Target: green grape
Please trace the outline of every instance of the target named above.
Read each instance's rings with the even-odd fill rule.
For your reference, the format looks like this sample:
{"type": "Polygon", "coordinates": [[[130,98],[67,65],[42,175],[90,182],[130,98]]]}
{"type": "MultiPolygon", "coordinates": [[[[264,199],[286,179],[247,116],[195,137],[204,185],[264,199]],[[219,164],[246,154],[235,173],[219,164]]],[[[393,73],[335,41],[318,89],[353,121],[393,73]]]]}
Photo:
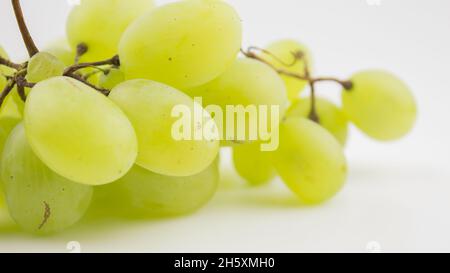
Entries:
{"type": "Polygon", "coordinates": [[[75,61],[76,51],[72,49],[71,48],[66,38],[62,38],[57,40],[56,40],[49,44],[44,50],[44,52],[47,52],[53,55],[60,60],[67,66],[73,65],[75,61]]]}
{"type": "MultiPolygon", "coordinates": [[[[22,115],[21,112],[21,107],[19,106],[23,105],[23,103],[17,93],[16,89],[13,89],[10,94],[6,97],[3,103],[0,108],[0,118],[11,118],[20,119],[22,115]]],[[[0,75],[0,92],[6,87],[7,83],[7,82],[6,78],[0,75]]]]}
{"type": "Polygon", "coordinates": [[[58,175],[52,171],[41,161],[36,157],[27,141],[24,128],[21,123],[13,131],[7,141],[2,159],[1,169],[2,179],[4,184],[7,201],[10,214],[21,228],[30,233],[45,234],[61,231],[73,225],[82,217],[89,206],[93,191],[92,187],[72,182],[58,175]]]}
{"type": "Polygon", "coordinates": [[[65,68],[65,64],[57,58],[49,53],[45,52],[39,52],[30,59],[28,65],[26,78],[28,82],[37,83],[44,80],[54,77],[58,76],[62,76],[65,68]]]}
{"type": "Polygon", "coordinates": [[[99,86],[110,90],[112,89],[119,84],[125,81],[125,77],[122,71],[118,69],[113,68],[105,73],[101,73],[99,77],[99,86]]]}
{"type": "Polygon", "coordinates": [[[131,170],[128,174],[116,182],[108,185],[102,186],[96,189],[94,201],[94,207],[106,213],[111,212],[117,215],[136,218],[155,217],[166,217],[175,216],[192,213],[200,208],[210,201],[216,191],[219,180],[219,171],[217,162],[216,162],[200,173],[192,176],[182,177],[174,177],[161,175],[154,173],[136,165],[131,170]]]}
{"type": "Polygon", "coordinates": [[[134,22],[127,30],[120,41],[119,50],[122,66],[128,79],[149,79],[165,83],[180,89],[189,88],[204,84],[220,75],[235,59],[241,47],[242,32],[240,18],[233,8],[221,0],[185,0],[159,7],[146,14],[134,22]]]}
{"type": "Polygon", "coordinates": [[[346,160],[341,146],[335,138],[326,130],[314,122],[307,119],[294,117],[286,119],[280,126],[280,145],[278,149],[274,154],[274,164],[278,172],[284,181],[293,192],[297,194],[304,203],[309,204],[315,204],[324,202],[333,197],[342,187],[345,182],[347,174],[347,169],[346,160]]]}
{"type": "Polygon", "coordinates": [[[271,153],[261,151],[260,143],[248,143],[250,144],[233,145],[233,160],[236,170],[242,178],[246,179],[251,185],[261,185],[270,182],[276,175],[275,169],[273,165],[272,160],[271,153]]]}
{"type": "Polygon", "coordinates": [[[414,98],[410,90],[406,84],[396,77],[388,72],[377,70],[369,70],[355,74],[351,79],[353,86],[352,90],[342,92],[343,108],[349,119],[360,129],[369,136],[375,139],[383,141],[394,140],[398,139],[406,135],[413,127],[415,123],[417,114],[417,106],[414,98]]]}
{"type": "MultiPolygon", "coordinates": [[[[304,74],[305,70],[305,64],[308,63],[308,68],[311,69],[312,63],[312,57],[307,47],[293,40],[281,40],[269,45],[266,49],[270,54],[262,52],[261,57],[262,57],[278,69],[282,69],[294,73],[304,74]],[[294,54],[298,53],[300,52],[304,54],[303,60],[296,60],[294,54]]],[[[289,99],[294,100],[298,98],[301,91],[305,88],[308,83],[307,81],[302,81],[295,78],[282,75],[281,76],[285,83],[289,99]]]]}
{"type": "MultiPolygon", "coordinates": [[[[10,133],[14,128],[20,121],[19,119],[11,118],[9,117],[3,118],[4,117],[0,118],[0,159],[3,152],[4,146],[8,137],[10,133]]],[[[4,207],[3,190],[3,186],[0,178],[0,208],[4,207]]],[[[0,161],[0,165],[1,167],[1,163],[0,161]]]]}
{"type": "Polygon", "coordinates": [[[40,82],[31,90],[25,105],[24,119],[27,136],[33,150],[40,159],[58,174],[76,182],[91,185],[98,185],[112,182],[125,175],[133,165],[137,154],[137,141],[133,127],[122,111],[111,101],[106,97],[90,87],[76,80],[66,77],[56,77],[40,82]]]}
{"type": "Polygon", "coordinates": [[[200,172],[212,163],[217,156],[219,149],[219,140],[205,138],[197,139],[192,137],[198,132],[203,133],[209,126],[208,120],[212,121],[214,128],[215,124],[208,114],[187,95],[169,86],[148,80],[132,80],[123,83],[114,88],[109,97],[125,112],[135,128],[139,145],[137,164],[149,170],[160,174],[172,176],[189,176],[200,172]],[[188,120],[190,128],[185,128],[190,134],[191,140],[186,139],[180,140],[174,137],[172,130],[178,119],[172,116],[172,112],[175,106],[185,106],[192,114],[201,110],[200,122],[204,124],[199,124],[192,118],[188,120]]]}
{"type": "MultiPolygon", "coordinates": [[[[267,128],[270,133],[273,126],[277,126],[281,118],[285,112],[289,103],[283,82],[277,73],[267,65],[259,61],[251,59],[237,59],[233,65],[223,74],[214,80],[205,85],[185,91],[193,97],[202,97],[204,105],[219,105],[224,113],[226,112],[227,106],[258,106],[257,113],[260,118],[263,114],[259,107],[266,106],[268,110],[267,128]],[[270,109],[274,106],[279,106],[279,116],[275,121],[270,118],[273,113],[270,109]]],[[[230,121],[220,119],[225,119],[226,115],[225,113],[223,117],[217,116],[215,118],[220,130],[222,128],[221,135],[228,140],[240,141],[253,140],[259,140],[251,138],[251,128],[248,119],[245,125],[245,138],[237,137],[237,133],[244,133],[235,126],[239,121],[237,117],[245,113],[245,109],[238,109],[236,112],[241,114],[235,116],[235,119],[230,121]],[[227,136],[234,136],[234,140],[227,136]]]]}
{"type": "Polygon", "coordinates": [[[14,118],[7,117],[5,118],[0,118],[0,158],[3,151],[4,147],[4,146],[9,135],[14,128],[22,120],[14,118]]]}
{"type": "MultiPolygon", "coordinates": [[[[344,113],[336,105],[329,101],[325,99],[321,98],[316,98],[316,111],[318,115],[319,119],[319,124],[329,131],[344,147],[346,143],[348,135],[348,121],[344,113]]],[[[311,108],[311,102],[310,98],[306,99],[299,99],[294,102],[288,111],[286,117],[299,117],[308,118],[311,108]]]]}
{"type": "MultiPolygon", "coordinates": [[[[6,75],[11,76],[14,72],[14,70],[13,69],[6,66],[0,65],[0,77],[6,75]]],[[[0,46],[0,57],[2,57],[6,59],[10,59],[9,58],[7,54],[4,49],[0,46]]]]}
{"type": "MultiPolygon", "coordinates": [[[[117,48],[122,34],[133,21],[147,11],[153,8],[154,4],[152,0],[81,0],[80,4],[75,6],[69,15],[66,26],[67,36],[71,47],[75,50],[80,43],[86,44],[88,48],[87,53],[82,56],[81,60],[86,61],[96,61],[109,58],[118,53],[117,48]]],[[[140,35],[147,36],[147,31],[143,31],[140,35]]]]}

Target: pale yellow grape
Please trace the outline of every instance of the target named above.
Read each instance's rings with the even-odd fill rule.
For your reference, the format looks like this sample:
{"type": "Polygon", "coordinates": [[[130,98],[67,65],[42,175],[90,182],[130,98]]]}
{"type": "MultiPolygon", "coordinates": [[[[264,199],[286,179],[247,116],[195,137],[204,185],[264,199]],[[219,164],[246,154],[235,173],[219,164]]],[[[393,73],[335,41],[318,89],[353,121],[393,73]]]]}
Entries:
{"type": "Polygon", "coordinates": [[[110,90],[112,89],[119,84],[125,81],[125,77],[122,71],[118,69],[112,68],[114,69],[111,69],[105,73],[100,73],[99,80],[98,80],[100,88],[101,87],[110,90]]]}
{"type": "MultiPolygon", "coordinates": [[[[348,134],[348,121],[343,111],[334,104],[328,100],[323,98],[316,98],[316,111],[318,115],[319,119],[319,124],[329,131],[342,145],[346,145],[348,134]]],[[[311,99],[309,98],[295,100],[285,116],[290,117],[299,117],[308,118],[311,110],[311,99]]]]}
{"type": "Polygon", "coordinates": [[[60,176],[52,171],[34,154],[27,141],[23,125],[19,124],[12,132],[6,144],[2,159],[1,168],[2,180],[4,184],[8,207],[10,214],[19,226],[26,231],[33,233],[42,234],[54,233],[65,229],[73,225],[82,217],[89,206],[92,195],[92,187],[72,182],[60,176]]]}
{"type": "Polygon", "coordinates": [[[307,204],[314,204],[321,203],[330,199],[340,190],[346,181],[347,173],[347,166],[345,157],[341,146],[337,140],[326,130],[322,127],[314,122],[303,118],[289,118],[280,125],[280,145],[278,149],[274,154],[274,164],[279,174],[283,180],[294,193],[298,195],[303,202],[307,204]]]}
{"type": "Polygon", "coordinates": [[[65,77],[55,77],[37,84],[31,91],[26,102],[24,118],[26,131],[30,144],[37,156],[55,172],[75,182],[91,185],[98,185],[112,182],[125,175],[133,165],[137,154],[137,141],[133,127],[123,112],[111,101],[106,97],[90,87],[74,79],[65,77]]]}
{"type": "Polygon", "coordinates": [[[242,32],[240,18],[234,9],[226,3],[220,0],[185,0],[158,7],[135,21],[127,30],[122,37],[119,48],[119,54],[121,58],[122,66],[128,79],[145,78],[165,83],[180,89],[189,88],[203,84],[217,77],[229,67],[237,56],[241,46],[242,32]]]}
{"type": "Polygon", "coordinates": [[[101,211],[127,217],[136,217],[140,218],[155,217],[166,217],[175,216],[192,213],[208,203],[215,193],[217,189],[219,180],[219,170],[217,162],[213,162],[210,166],[200,173],[192,176],[180,177],[165,176],[154,173],[136,165],[131,170],[128,174],[116,182],[108,185],[102,186],[96,189],[94,207],[100,208],[101,211]]]}
{"type": "MultiPolygon", "coordinates": [[[[88,47],[88,52],[80,59],[84,61],[96,61],[109,58],[118,53],[117,47],[123,33],[132,22],[141,15],[154,7],[153,0],[81,0],[80,5],[75,5],[68,18],[66,26],[67,36],[71,47],[75,50],[80,43],[85,43],[88,47]]],[[[147,34],[145,31],[141,33],[145,38],[147,34]]]]}
{"type": "Polygon", "coordinates": [[[26,78],[28,82],[35,83],[51,78],[51,77],[62,76],[65,68],[65,64],[56,57],[49,53],[45,52],[39,52],[32,57],[29,61],[27,69],[27,73],[26,78]]]}
{"type": "MultiPolygon", "coordinates": [[[[238,121],[237,115],[235,115],[234,124],[226,121],[226,110],[227,106],[242,106],[246,107],[251,106],[257,107],[256,113],[261,117],[268,117],[266,126],[269,132],[272,130],[271,125],[272,119],[270,118],[273,112],[270,111],[272,107],[278,107],[279,111],[279,116],[273,121],[275,125],[278,125],[279,121],[285,112],[289,103],[286,92],[285,86],[282,80],[274,70],[262,62],[247,58],[245,59],[237,59],[231,67],[219,77],[205,85],[185,91],[193,97],[202,97],[204,106],[215,105],[220,106],[223,112],[223,119],[219,120],[220,116],[216,116],[216,121],[223,130],[221,134],[224,138],[228,135],[232,135],[233,130],[235,130],[234,139],[239,141],[250,140],[250,131],[251,127],[247,121],[245,125],[246,135],[244,139],[237,138],[236,134],[238,121]],[[263,115],[260,107],[266,107],[269,111],[267,115],[263,115]]],[[[245,112],[240,110],[238,113],[245,112]]]]}
{"type": "Polygon", "coordinates": [[[248,181],[252,185],[259,185],[264,184],[269,182],[276,176],[276,172],[272,160],[272,154],[269,152],[265,152],[261,151],[261,143],[249,143],[247,144],[241,144],[233,146],[233,160],[236,170],[240,176],[248,181]]]}
{"type": "Polygon", "coordinates": [[[375,139],[383,141],[395,140],[404,136],[411,131],[414,126],[417,115],[417,106],[412,93],[407,85],[395,76],[387,72],[379,70],[367,70],[356,74],[350,78],[354,86],[351,90],[342,92],[343,108],[349,119],[360,129],[369,136],[375,139]]]}
{"type": "Polygon", "coordinates": [[[48,45],[44,48],[44,52],[48,52],[56,57],[60,60],[67,66],[73,65],[75,61],[76,51],[76,50],[71,48],[66,38],[61,38],[54,41],[48,45]]]}
{"type": "Polygon", "coordinates": [[[208,124],[207,119],[215,125],[209,114],[198,105],[187,95],[167,85],[148,80],[131,80],[116,86],[111,92],[110,97],[126,114],[135,128],[139,145],[137,164],[156,173],[172,176],[189,176],[201,172],[213,162],[219,152],[219,143],[217,139],[209,140],[203,137],[197,140],[178,140],[172,133],[172,128],[180,118],[171,116],[175,106],[185,106],[193,116],[195,110],[203,112],[200,122],[206,122],[202,125],[190,118],[188,124],[192,128],[187,128],[190,137],[194,137],[195,131],[202,133],[208,124]]]}
{"type": "MultiPolygon", "coordinates": [[[[294,40],[280,40],[269,45],[266,49],[271,54],[261,53],[262,57],[278,69],[283,69],[283,70],[304,75],[305,71],[305,64],[308,63],[308,68],[312,70],[312,58],[308,48],[304,45],[294,40]],[[297,53],[301,51],[304,55],[304,59],[295,61],[293,53],[297,53]]],[[[298,98],[300,93],[307,85],[307,81],[302,81],[295,78],[282,75],[281,76],[285,83],[287,89],[287,93],[290,100],[294,100],[298,98]]]]}

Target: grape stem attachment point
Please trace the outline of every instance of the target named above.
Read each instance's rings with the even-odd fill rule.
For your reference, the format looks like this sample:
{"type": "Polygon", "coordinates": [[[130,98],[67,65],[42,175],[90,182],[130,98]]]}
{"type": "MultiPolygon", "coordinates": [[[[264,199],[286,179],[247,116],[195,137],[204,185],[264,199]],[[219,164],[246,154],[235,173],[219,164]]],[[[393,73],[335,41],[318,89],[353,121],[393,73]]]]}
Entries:
{"type": "Polygon", "coordinates": [[[17,70],[21,70],[23,66],[23,65],[18,64],[11,62],[11,61],[0,56],[0,65],[1,65],[17,70]]]}
{"type": "Polygon", "coordinates": [[[83,55],[87,53],[88,49],[88,47],[86,43],[81,43],[77,45],[76,55],[75,58],[74,63],[77,64],[79,63],[80,59],[83,55]]]}
{"type": "Polygon", "coordinates": [[[12,0],[12,4],[17,22],[24,42],[28,52],[29,56],[32,57],[39,52],[39,51],[35,44],[27,27],[19,0],[12,0]]]}
{"type": "Polygon", "coordinates": [[[10,93],[13,89],[16,84],[16,83],[15,79],[10,79],[8,83],[3,90],[0,95],[0,108],[6,98],[10,93]]]}

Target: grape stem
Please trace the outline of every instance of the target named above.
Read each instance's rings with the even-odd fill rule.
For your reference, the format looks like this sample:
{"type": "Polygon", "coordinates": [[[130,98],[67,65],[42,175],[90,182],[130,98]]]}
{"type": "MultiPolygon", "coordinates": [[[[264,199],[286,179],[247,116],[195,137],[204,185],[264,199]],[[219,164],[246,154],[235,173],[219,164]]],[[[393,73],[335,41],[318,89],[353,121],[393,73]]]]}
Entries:
{"type": "Polygon", "coordinates": [[[115,55],[115,56],[107,60],[96,62],[84,63],[76,64],[67,68],[64,72],[63,76],[70,76],[72,75],[79,70],[86,68],[107,65],[112,65],[117,67],[120,66],[120,59],[118,55],[115,55]]]}
{"type": "Polygon", "coordinates": [[[77,47],[76,54],[74,62],[76,64],[78,64],[80,59],[83,55],[87,53],[88,49],[88,47],[86,43],[81,43],[77,45],[77,47]]]}
{"type": "Polygon", "coordinates": [[[0,56],[0,65],[6,66],[12,68],[16,70],[20,70],[23,66],[19,64],[14,63],[9,60],[4,58],[0,56]]]}
{"type": "Polygon", "coordinates": [[[264,63],[268,65],[275,70],[278,74],[298,79],[298,80],[307,81],[310,87],[311,97],[310,96],[311,102],[310,112],[308,118],[316,123],[320,123],[320,119],[317,112],[316,101],[316,92],[315,84],[319,82],[334,82],[342,86],[344,90],[349,91],[353,88],[353,83],[350,81],[341,80],[333,77],[321,77],[315,78],[311,75],[305,54],[301,51],[293,52],[292,53],[294,60],[291,64],[287,64],[274,54],[269,51],[256,47],[252,46],[247,49],[247,51],[241,49],[241,53],[248,58],[254,59],[264,63]],[[277,67],[262,57],[255,53],[255,51],[259,51],[271,57],[276,61],[282,65],[289,67],[295,65],[298,61],[303,60],[304,64],[304,74],[297,73],[288,71],[277,67]]]}
{"type": "Polygon", "coordinates": [[[81,75],[74,73],[73,74],[67,75],[66,76],[77,80],[94,89],[98,91],[104,95],[107,96],[110,94],[110,90],[102,88],[100,88],[90,83],[81,75]]]}
{"type": "Polygon", "coordinates": [[[28,52],[29,56],[32,57],[39,52],[39,51],[34,42],[29,31],[25,22],[21,6],[19,0],[12,0],[12,4],[17,22],[24,42],[28,52]]]}
{"type": "MultiPolygon", "coordinates": [[[[347,91],[351,90],[353,86],[352,82],[347,80],[342,80],[332,77],[322,77],[314,78],[309,75],[292,72],[276,67],[268,61],[258,55],[254,51],[256,50],[261,51],[264,53],[273,57],[274,55],[266,50],[262,50],[257,47],[249,47],[247,51],[241,49],[241,53],[248,58],[254,59],[263,62],[271,67],[279,74],[290,77],[295,78],[299,80],[306,81],[314,83],[323,82],[334,82],[342,86],[347,91]]],[[[295,56],[296,61],[303,59],[304,61],[304,54],[301,52],[293,52],[294,58],[295,56]]],[[[286,64],[283,62],[279,62],[280,58],[275,57],[275,60],[286,66],[291,66],[286,64]]]]}

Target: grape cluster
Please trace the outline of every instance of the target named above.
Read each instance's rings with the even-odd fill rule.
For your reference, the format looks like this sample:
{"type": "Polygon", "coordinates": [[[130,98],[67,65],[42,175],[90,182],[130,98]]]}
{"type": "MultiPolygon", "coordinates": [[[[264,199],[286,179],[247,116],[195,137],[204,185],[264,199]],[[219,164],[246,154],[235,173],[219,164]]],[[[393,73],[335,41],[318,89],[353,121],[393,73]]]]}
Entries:
{"type": "MultiPolygon", "coordinates": [[[[18,20],[30,58],[25,64],[12,63],[0,47],[0,143],[1,161],[0,206],[6,205],[11,216],[22,229],[31,233],[44,234],[62,231],[79,221],[89,209],[129,217],[165,217],[190,213],[206,204],[216,192],[219,181],[219,150],[225,146],[232,146],[235,170],[252,185],[264,185],[279,175],[289,188],[306,204],[322,203],[333,197],[345,184],[347,173],[347,164],[344,153],[350,122],[370,137],[383,141],[400,139],[411,130],[416,118],[416,104],[408,86],[388,72],[376,70],[359,72],[346,81],[326,77],[316,78],[312,76],[312,56],[305,46],[293,40],[281,40],[262,49],[255,46],[243,51],[241,19],[233,7],[221,0],[186,0],[156,7],[152,0],[81,0],[81,4],[74,7],[67,20],[67,39],[60,39],[39,52],[22,20],[18,20]],[[277,107],[278,118],[258,124],[271,132],[279,131],[279,144],[274,151],[261,151],[261,144],[267,140],[261,137],[233,139],[225,138],[175,139],[172,126],[177,122],[172,109],[181,105],[193,113],[200,113],[201,122],[192,118],[188,124],[192,135],[211,131],[225,135],[232,131],[250,132],[250,124],[240,127],[233,122],[222,123],[208,107],[215,106],[225,111],[228,106],[262,106],[277,107]],[[316,84],[323,81],[337,82],[342,88],[342,108],[316,95],[316,84]],[[301,98],[300,93],[309,85],[312,96],[301,98]],[[197,97],[202,99],[202,105],[196,102],[197,97]]],[[[19,0],[12,0],[17,19],[22,19],[19,0]]]]}

